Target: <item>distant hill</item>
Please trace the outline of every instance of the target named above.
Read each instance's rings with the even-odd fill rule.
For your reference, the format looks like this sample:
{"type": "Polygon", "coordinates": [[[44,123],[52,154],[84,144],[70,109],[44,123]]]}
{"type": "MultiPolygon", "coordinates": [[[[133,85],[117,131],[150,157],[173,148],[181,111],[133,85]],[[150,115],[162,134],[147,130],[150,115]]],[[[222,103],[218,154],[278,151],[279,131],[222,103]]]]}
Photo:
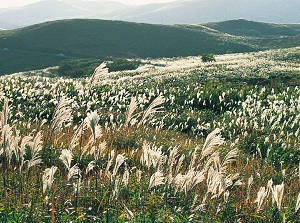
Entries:
{"type": "Polygon", "coordinates": [[[226,33],[233,35],[241,36],[260,37],[274,37],[289,36],[293,36],[300,35],[300,24],[277,24],[257,22],[244,20],[243,18],[238,20],[234,20],[212,23],[203,24],[204,26],[226,33]]]}
{"type": "Polygon", "coordinates": [[[122,10],[122,13],[116,13],[114,17],[110,17],[110,19],[116,19],[137,22],[141,22],[159,24],[196,24],[229,20],[244,19],[254,21],[277,23],[300,23],[300,1],[296,0],[289,1],[285,0],[208,0],[179,0],[177,1],[159,5],[154,4],[141,6],[134,8],[129,8],[125,10],[122,10]]]}
{"type": "Polygon", "coordinates": [[[159,24],[166,24],[170,25],[177,24],[200,24],[210,22],[216,22],[228,20],[244,19],[253,21],[277,23],[300,23],[300,0],[232,0],[180,0],[164,3],[148,4],[137,6],[121,4],[112,0],[40,0],[42,1],[23,7],[4,9],[0,10],[0,27],[6,29],[14,29],[48,21],[67,19],[75,19],[82,18],[95,19],[118,20],[142,23],[159,24]]]}
{"type": "MultiPolygon", "coordinates": [[[[171,26],[167,25],[156,25],[137,23],[133,23],[118,21],[94,20],[77,20],[64,20],[44,23],[14,30],[0,31],[0,74],[10,73],[28,70],[39,69],[59,64],[62,61],[68,59],[97,59],[106,60],[112,58],[146,58],[173,57],[199,55],[207,53],[222,54],[230,52],[244,52],[255,51],[274,48],[300,46],[300,38],[298,35],[279,38],[272,37],[264,38],[234,36],[220,31],[204,25],[175,25],[171,26]]],[[[235,23],[234,20],[228,23],[235,23]]],[[[220,23],[218,27],[223,26],[220,23]]]]}
{"type": "Polygon", "coordinates": [[[12,29],[24,27],[32,25],[49,21],[60,20],[64,19],[87,18],[91,19],[94,18],[106,18],[108,14],[124,9],[128,8],[129,6],[118,2],[110,1],[104,1],[88,0],[84,1],[80,0],[45,0],[22,7],[17,7],[5,9],[0,10],[0,27],[7,29],[12,29]]]}

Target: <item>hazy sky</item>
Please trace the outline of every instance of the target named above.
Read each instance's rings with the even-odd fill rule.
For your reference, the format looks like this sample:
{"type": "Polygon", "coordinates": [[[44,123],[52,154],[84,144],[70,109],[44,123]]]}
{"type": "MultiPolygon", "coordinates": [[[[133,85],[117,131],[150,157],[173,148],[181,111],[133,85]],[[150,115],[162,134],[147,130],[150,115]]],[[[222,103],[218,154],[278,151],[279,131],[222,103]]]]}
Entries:
{"type": "MultiPolygon", "coordinates": [[[[36,2],[40,1],[42,0],[0,0],[0,8],[5,8],[18,6],[22,6],[36,2]]],[[[150,3],[168,2],[175,1],[173,0],[112,0],[115,1],[122,2],[126,4],[137,5],[145,4],[150,3]]]]}

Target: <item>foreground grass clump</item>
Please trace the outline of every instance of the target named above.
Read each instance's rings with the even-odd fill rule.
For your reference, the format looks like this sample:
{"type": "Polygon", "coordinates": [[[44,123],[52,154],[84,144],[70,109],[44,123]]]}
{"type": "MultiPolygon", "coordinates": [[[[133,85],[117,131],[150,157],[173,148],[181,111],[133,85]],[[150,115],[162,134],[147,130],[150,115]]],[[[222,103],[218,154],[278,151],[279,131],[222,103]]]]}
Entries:
{"type": "MultiPolygon", "coordinates": [[[[0,202],[1,222],[188,222],[294,222],[298,220],[300,204],[299,186],[299,109],[299,88],[288,83],[275,85],[265,75],[263,84],[252,85],[249,80],[258,74],[253,73],[240,61],[237,68],[228,60],[218,59],[216,63],[204,63],[201,68],[183,68],[170,76],[164,74],[167,64],[158,68],[160,74],[151,76],[126,71],[109,75],[103,63],[98,67],[91,78],[81,79],[72,79],[18,76],[1,79],[1,173],[0,189],[2,194],[0,202]],[[224,82],[223,72],[227,72],[233,77],[224,82]],[[248,74],[237,80],[241,68],[248,74]]],[[[261,61],[262,53],[256,55],[261,61]]],[[[275,72],[269,68],[266,73],[275,72]]],[[[172,74],[171,67],[166,71],[172,74]]],[[[273,62],[265,60],[265,64],[273,62]]]]}

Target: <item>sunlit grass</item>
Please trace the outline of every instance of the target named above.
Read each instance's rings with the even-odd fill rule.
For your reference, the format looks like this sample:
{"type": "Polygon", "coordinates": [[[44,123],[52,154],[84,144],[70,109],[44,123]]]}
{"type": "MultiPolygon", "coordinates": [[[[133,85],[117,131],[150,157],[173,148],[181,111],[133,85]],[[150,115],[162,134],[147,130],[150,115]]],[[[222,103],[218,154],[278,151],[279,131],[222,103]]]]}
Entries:
{"type": "MultiPolygon", "coordinates": [[[[0,216],[2,222],[189,222],[294,222],[298,220],[299,204],[300,169],[299,164],[300,89],[289,81],[271,82],[268,74],[284,70],[294,78],[298,69],[294,60],[275,62],[276,54],[281,53],[284,59],[289,50],[245,54],[216,56],[216,62],[203,63],[192,58],[152,61],[146,65],[161,63],[165,66],[155,66],[148,70],[144,67],[138,68],[139,75],[131,75],[131,71],[108,73],[104,63],[98,67],[91,78],[73,79],[15,75],[1,78],[1,147],[0,216]],[[264,82],[253,84],[248,80],[260,76],[264,82]]],[[[297,54],[299,48],[293,48],[292,53],[297,54]]]]}

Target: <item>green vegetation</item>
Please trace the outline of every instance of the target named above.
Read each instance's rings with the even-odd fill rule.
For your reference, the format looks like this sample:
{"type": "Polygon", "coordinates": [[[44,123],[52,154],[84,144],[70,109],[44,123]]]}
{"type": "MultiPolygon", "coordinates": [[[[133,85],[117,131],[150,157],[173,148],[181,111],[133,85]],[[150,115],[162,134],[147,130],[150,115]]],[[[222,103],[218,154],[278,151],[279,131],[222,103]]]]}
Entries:
{"type": "MultiPolygon", "coordinates": [[[[79,59],[75,60],[67,60],[62,62],[59,66],[57,70],[57,75],[60,76],[75,78],[85,77],[91,75],[93,72],[95,67],[100,63],[104,62],[104,61],[92,59],[79,59]]],[[[119,71],[130,70],[135,70],[141,63],[141,61],[137,60],[130,60],[123,58],[116,58],[118,59],[114,59],[111,61],[107,61],[107,65],[109,72],[119,71]]]]}
{"type": "MultiPolygon", "coordinates": [[[[1,106],[0,125],[0,192],[0,222],[103,222],[107,223],[118,222],[219,222],[298,222],[300,208],[299,153],[300,121],[299,106],[300,102],[299,75],[299,63],[300,47],[245,54],[215,55],[216,63],[202,63],[200,57],[153,59],[142,60],[138,70],[107,73],[104,63],[98,66],[92,76],[80,78],[49,77],[54,70],[26,72],[22,75],[3,76],[0,80],[0,102],[1,106]]],[[[89,61],[68,61],[72,65],[86,69],[90,66],[89,61]]],[[[115,60],[120,64],[133,62],[129,60],[115,60]]]]}
{"type": "Polygon", "coordinates": [[[211,62],[216,61],[215,56],[212,54],[204,54],[204,56],[203,54],[201,58],[202,62],[211,62]]]}
{"type": "MultiPolygon", "coordinates": [[[[0,32],[0,75],[15,72],[45,68],[51,66],[57,66],[63,61],[77,60],[106,61],[110,58],[153,58],[187,56],[207,54],[209,53],[216,54],[257,51],[267,49],[300,46],[299,29],[298,25],[288,25],[282,26],[278,25],[278,35],[266,35],[262,34],[255,38],[251,37],[232,36],[216,30],[208,29],[209,24],[198,26],[178,25],[170,26],[143,24],[115,21],[91,20],[64,20],[40,24],[20,29],[0,32]],[[279,33],[284,37],[278,38],[279,33]]],[[[271,29],[276,26],[272,24],[251,23],[253,31],[260,33],[268,28],[271,29]]],[[[230,21],[225,24],[233,24],[238,23],[235,29],[249,30],[247,26],[248,22],[244,21],[230,21]]],[[[72,74],[67,74],[76,76],[87,72],[79,70],[72,74]]],[[[226,26],[222,23],[218,23],[220,27],[226,26]]],[[[244,35],[242,32],[235,35],[244,35]]],[[[223,31],[227,33],[227,28],[223,31]]]]}
{"type": "Polygon", "coordinates": [[[134,70],[138,68],[141,64],[141,61],[137,60],[130,60],[122,58],[116,58],[118,59],[113,59],[113,61],[109,62],[107,65],[107,67],[110,69],[107,71],[111,72],[118,71],[130,70],[134,70]]]}
{"type": "Polygon", "coordinates": [[[238,20],[233,20],[214,23],[208,23],[204,24],[204,26],[217,30],[221,32],[226,33],[233,35],[239,36],[260,37],[266,38],[267,37],[277,37],[281,38],[285,36],[295,36],[300,35],[300,24],[277,24],[257,22],[244,20],[243,18],[238,20]]]}

